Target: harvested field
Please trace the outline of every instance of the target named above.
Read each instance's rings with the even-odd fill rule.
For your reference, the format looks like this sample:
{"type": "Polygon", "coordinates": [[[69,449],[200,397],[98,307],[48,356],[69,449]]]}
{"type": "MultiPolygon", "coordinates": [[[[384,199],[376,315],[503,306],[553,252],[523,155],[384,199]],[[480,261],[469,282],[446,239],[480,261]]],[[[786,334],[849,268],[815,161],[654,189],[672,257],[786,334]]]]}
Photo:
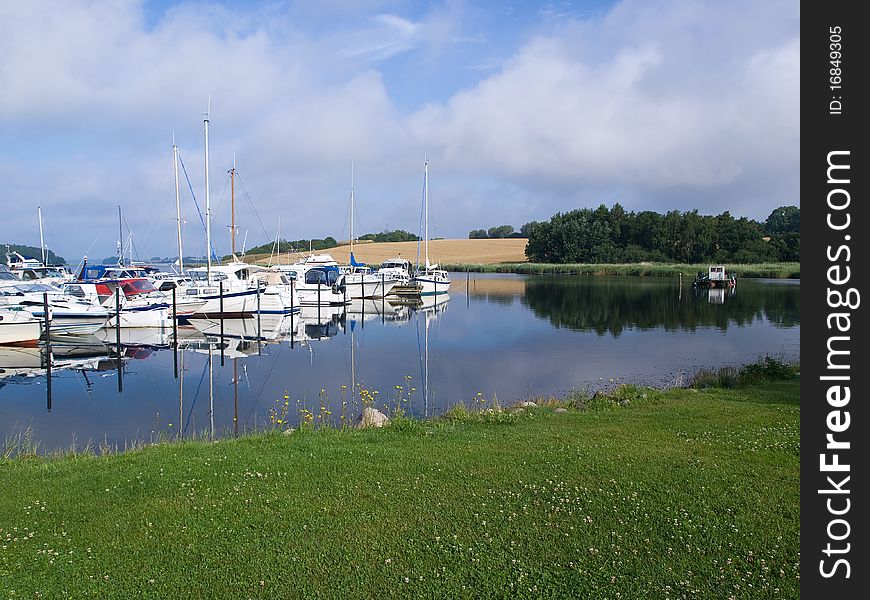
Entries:
{"type": "MultiPolygon", "coordinates": [[[[526,258],[524,253],[527,242],[524,238],[504,239],[461,239],[433,240],[429,242],[430,261],[445,264],[462,264],[466,263],[489,264],[526,262],[526,258]]],[[[415,262],[417,254],[417,242],[386,242],[382,243],[365,243],[354,246],[354,254],[357,261],[375,264],[379,264],[385,260],[399,256],[415,262]]],[[[349,246],[341,246],[323,251],[330,254],[341,264],[347,264],[349,260],[349,246]]],[[[258,263],[269,261],[269,255],[249,255],[246,260],[258,263]]],[[[290,262],[294,262],[300,258],[299,254],[290,256],[290,262]]],[[[280,263],[288,263],[288,258],[285,253],[281,258],[280,263]]]]}

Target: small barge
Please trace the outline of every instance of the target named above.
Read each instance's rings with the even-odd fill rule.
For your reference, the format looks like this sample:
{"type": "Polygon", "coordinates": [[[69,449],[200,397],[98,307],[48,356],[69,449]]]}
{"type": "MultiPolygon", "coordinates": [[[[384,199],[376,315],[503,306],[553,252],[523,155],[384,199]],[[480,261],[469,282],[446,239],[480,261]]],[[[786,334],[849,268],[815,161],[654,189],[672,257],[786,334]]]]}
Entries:
{"type": "Polygon", "coordinates": [[[720,265],[714,265],[709,267],[707,275],[700,270],[693,281],[693,287],[704,288],[730,288],[736,286],[736,277],[732,275],[727,274],[724,266],[720,265]]]}

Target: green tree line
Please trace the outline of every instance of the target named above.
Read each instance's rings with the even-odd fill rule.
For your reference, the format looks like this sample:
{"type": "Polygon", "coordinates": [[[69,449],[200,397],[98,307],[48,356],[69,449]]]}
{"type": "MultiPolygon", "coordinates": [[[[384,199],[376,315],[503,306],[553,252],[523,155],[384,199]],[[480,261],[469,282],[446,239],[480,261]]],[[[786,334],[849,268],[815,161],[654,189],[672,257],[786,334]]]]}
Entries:
{"type": "Polygon", "coordinates": [[[651,211],[627,212],[618,203],[609,209],[603,204],[595,209],[584,208],[556,214],[547,222],[529,224],[529,242],[526,248],[526,256],[531,262],[550,263],[628,263],[648,261],[653,262],[720,263],[756,263],[782,261],[799,261],[800,245],[799,226],[799,208],[792,206],[778,207],[763,224],[745,217],[735,218],[727,211],[717,215],[702,215],[695,210],[685,212],[673,211],[663,214],[651,211]]]}
{"type": "MultiPolygon", "coordinates": [[[[33,258],[41,260],[42,254],[40,248],[26,245],[7,243],[3,245],[6,248],[6,252],[17,252],[26,258],[33,258]]],[[[48,248],[46,251],[46,260],[48,264],[66,264],[66,258],[57,255],[48,248]]]]}

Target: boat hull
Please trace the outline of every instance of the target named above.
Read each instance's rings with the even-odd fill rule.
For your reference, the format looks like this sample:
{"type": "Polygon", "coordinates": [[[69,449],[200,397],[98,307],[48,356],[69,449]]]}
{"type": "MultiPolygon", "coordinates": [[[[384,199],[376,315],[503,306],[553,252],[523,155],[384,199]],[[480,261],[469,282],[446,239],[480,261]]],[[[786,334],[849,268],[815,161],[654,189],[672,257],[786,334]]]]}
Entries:
{"type": "Polygon", "coordinates": [[[9,311],[3,311],[0,315],[0,345],[33,346],[37,345],[42,332],[41,322],[27,314],[9,311]]]}
{"type": "Polygon", "coordinates": [[[191,316],[195,318],[203,317],[214,318],[243,318],[258,314],[290,314],[294,312],[298,312],[299,308],[295,301],[291,301],[292,297],[289,291],[285,292],[275,288],[268,288],[260,291],[259,300],[257,290],[253,289],[227,293],[222,296],[218,295],[200,296],[200,300],[205,300],[205,304],[191,316]]]}

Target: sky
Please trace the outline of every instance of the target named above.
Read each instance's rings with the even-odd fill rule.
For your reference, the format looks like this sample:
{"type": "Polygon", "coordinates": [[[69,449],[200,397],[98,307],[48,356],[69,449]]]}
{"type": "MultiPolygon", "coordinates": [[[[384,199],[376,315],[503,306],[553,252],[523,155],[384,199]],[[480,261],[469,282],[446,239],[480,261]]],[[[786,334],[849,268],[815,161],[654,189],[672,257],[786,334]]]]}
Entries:
{"type": "Polygon", "coordinates": [[[354,234],[397,229],[420,231],[424,159],[429,159],[430,237],[465,238],[471,229],[549,219],[555,212],[619,203],[628,210],[724,212],[763,221],[778,206],[799,204],[799,2],[652,0],[546,2],[357,0],[283,1],[45,0],[0,3],[0,170],[2,207],[0,241],[39,246],[38,206],[42,207],[46,245],[73,263],[85,255],[99,259],[116,253],[120,205],[125,239],[133,241],[136,257],[169,256],[177,253],[173,138],[183,162],[180,198],[186,254],[205,255],[204,113],[209,112],[209,180],[213,243],[219,254],[228,253],[231,196],[228,170],[236,163],[235,215],[239,246],[251,247],[275,238],[348,237],[351,173],[356,201],[354,234]]]}

